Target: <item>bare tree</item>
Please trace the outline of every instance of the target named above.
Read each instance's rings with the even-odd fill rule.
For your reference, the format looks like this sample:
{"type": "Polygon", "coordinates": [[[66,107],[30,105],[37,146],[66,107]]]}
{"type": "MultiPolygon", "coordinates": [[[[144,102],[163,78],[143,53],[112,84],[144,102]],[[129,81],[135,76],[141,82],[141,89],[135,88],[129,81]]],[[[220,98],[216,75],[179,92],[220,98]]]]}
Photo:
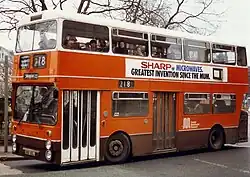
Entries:
{"type": "MultiPolygon", "coordinates": [[[[4,83],[5,79],[5,72],[4,70],[5,68],[3,63],[0,63],[0,98],[3,98],[4,96],[4,91],[5,85],[4,87],[5,81],[4,83]]],[[[8,77],[9,75],[8,80],[9,96],[11,96],[12,85],[11,82],[11,78],[10,76],[12,75],[13,67],[13,58],[11,58],[13,57],[9,58],[8,63],[8,77]]]]}
{"type": "MultiPolygon", "coordinates": [[[[212,34],[217,28],[220,23],[219,18],[223,14],[223,10],[216,11],[216,7],[220,2],[220,0],[147,0],[111,0],[88,0],[79,0],[74,3],[76,12],[82,14],[90,15],[99,14],[103,15],[106,17],[122,20],[129,22],[160,27],[162,28],[183,30],[191,33],[212,34]]],[[[1,15],[0,24],[0,31],[10,31],[16,29],[16,25],[22,15],[26,15],[31,13],[49,9],[64,9],[64,5],[72,4],[72,0],[5,0],[0,0],[0,17],[1,15]]]]}

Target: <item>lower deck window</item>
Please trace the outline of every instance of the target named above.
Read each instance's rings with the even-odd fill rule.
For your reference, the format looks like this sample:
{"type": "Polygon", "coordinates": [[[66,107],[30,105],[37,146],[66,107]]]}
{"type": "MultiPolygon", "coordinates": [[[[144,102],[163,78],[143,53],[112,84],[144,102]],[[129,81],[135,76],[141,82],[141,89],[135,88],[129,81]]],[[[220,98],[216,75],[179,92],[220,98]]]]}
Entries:
{"type": "Polygon", "coordinates": [[[214,94],[204,93],[185,93],[184,102],[184,114],[206,114],[211,113],[215,114],[224,113],[234,113],[236,110],[236,95],[234,94],[223,94],[218,93],[214,94]]]}
{"type": "Polygon", "coordinates": [[[188,93],[185,94],[184,107],[184,114],[203,114],[210,113],[210,95],[208,94],[189,93],[188,93]]]}
{"type": "Polygon", "coordinates": [[[213,94],[213,113],[231,113],[235,112],[236,108],[236,95],[234,94],[213,94]]]}
{"type": "Polygon", "coordinates": [[[148,93],[134,92],[133,93],[129,92],[115,92],[113,93],[112,104],[112,111],[113,117],[127,117],[138,116],[136,117],[143,116],[147,116],[148,114],[149,105],[148,100],[148,93]]]}

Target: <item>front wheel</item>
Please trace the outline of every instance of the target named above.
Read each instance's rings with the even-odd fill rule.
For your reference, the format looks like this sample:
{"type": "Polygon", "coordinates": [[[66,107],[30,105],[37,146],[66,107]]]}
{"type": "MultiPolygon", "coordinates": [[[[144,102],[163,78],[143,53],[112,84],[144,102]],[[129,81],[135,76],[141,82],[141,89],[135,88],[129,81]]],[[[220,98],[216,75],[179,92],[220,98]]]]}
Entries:
{"type": "Polygon", "coordinates": [[[224,137],[223,130],[220,128],[215,127],[215,128],[212,129],[209,134],[208,145],[209,149],[214,150],[218,150],[222,149],[222,148],[224,144],[224,137]]]}
{"type": "Polygon", "coordinates": [[[131,147],[129,139],[126,135],[122,133],[118,133],[118,134],[113,135],[110,137],[108,139],[106,143],[105,154],[105,159],[112,163],[122,163],[128,160],[129,157],[131,152],[131,147]]]}

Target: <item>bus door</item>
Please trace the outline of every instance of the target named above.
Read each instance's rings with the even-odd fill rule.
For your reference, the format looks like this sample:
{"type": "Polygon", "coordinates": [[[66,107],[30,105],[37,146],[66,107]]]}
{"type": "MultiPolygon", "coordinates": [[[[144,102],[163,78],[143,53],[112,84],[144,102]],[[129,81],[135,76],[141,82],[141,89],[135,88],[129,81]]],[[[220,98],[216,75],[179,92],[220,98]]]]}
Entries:
{"type": "Polygon", "coordinates": [[[62,139],[62,149],[61,162],[73,162],[87,160],[95,160],[99,161],[99,146],[100,128],[99,124],[100,120],[100,91],[63,91],[63,104],[62,139]]]}
{"type": "Polygon", "coordinates": [[[164,150],[175,149],[175,143],[176,123],[176,97],[175,99],[176,94],[175,93],[165,92],[155,92],[153,96],[153,101],[154,99],[153,106],[153,151],[155,152],[164,150]]]}

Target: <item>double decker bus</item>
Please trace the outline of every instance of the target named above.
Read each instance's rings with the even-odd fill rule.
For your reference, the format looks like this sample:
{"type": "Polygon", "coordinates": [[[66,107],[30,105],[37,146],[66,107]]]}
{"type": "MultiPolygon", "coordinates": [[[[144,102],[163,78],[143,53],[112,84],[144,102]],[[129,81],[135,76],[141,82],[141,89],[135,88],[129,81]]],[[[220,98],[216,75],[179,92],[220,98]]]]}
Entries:
{"type": "Polygon", "coordinates": [[[92,17],[80,14],[66,14],[62,11],[44,11],[26,16],[20,23],[18,29],[14,61],[12,102],[13,110],[12,133],[13,153],[22,156],[29,156],[42,161],[63,165],[93,161],[108,161],[114,163],[120,163],[124,162],[133,156],[140,156],[205,148],[220,150],[226,144],[234,144],[248,141],[247,131],[248,115],[242,108],[243,97],[248,91],[248,74],[246,50],[244,45],[228,42],[207,37],[113,20],[92,17]]]}

